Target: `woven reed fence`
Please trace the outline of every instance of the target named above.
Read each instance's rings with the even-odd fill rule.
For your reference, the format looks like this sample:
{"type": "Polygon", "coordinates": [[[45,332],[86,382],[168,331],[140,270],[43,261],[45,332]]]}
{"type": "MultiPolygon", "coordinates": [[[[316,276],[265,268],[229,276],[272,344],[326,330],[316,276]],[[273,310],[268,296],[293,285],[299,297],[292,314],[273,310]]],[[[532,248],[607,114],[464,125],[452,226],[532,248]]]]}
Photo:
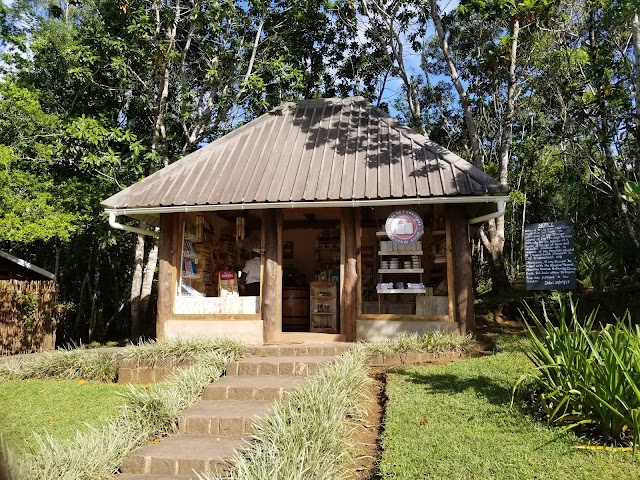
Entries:
{"type": "Polygon", "coordinates": [[[34,281],[0,280],[0,355],[34,352],[55,348],[56,295],[57,291],[56,283],[52,281],[34,281]]]}

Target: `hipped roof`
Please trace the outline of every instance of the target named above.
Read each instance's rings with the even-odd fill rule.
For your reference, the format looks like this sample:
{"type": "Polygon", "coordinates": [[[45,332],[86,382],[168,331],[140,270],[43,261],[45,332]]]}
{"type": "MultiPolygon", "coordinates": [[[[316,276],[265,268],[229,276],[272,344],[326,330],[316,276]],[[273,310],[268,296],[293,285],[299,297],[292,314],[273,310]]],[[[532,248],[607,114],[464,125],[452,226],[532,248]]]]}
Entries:
{"type": "Polygon", "coordinates": [[[169,206],[221,206],[263,203],[310,202],[324,201],[487,196],[506,193],[507,189],[493,178],[453,153],[396,121],[385,112],[360,97],[308,100],[286,103],[101,202],[106,209],[122,210],[169,206]]]}

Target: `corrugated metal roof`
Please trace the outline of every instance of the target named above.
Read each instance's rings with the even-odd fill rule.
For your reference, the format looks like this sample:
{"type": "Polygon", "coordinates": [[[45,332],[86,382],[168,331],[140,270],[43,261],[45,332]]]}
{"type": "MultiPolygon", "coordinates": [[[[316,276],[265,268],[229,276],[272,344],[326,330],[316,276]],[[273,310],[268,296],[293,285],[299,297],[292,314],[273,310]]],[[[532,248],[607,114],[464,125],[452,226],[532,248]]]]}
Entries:
{"type": "Polygon", "coordinates": [[[107,199],[101,204],[107,208],[119,209],[190,205],[228,205],[254,203],[300,202],[429,197],[474,196],[504,193],[508,190],[494,179],[453,153],[411,130],[359,96],[345,99],[309,100],[287,103],[275,109],[107,199]]]}

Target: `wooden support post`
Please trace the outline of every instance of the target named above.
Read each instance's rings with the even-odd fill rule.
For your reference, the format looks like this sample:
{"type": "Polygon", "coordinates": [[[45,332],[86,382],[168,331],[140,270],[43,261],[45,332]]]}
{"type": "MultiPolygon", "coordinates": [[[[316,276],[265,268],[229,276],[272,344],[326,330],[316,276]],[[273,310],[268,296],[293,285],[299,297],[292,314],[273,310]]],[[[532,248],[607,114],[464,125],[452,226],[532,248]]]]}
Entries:
{"type": "Polygon", "coordinates": [[[461,332],[465,334],[473,330],[475,326],[475,319],[473,289],[472,266],[471,248],[470,244],[467,217],[464,211],[464,206],[452,206],[450,209],[451,215],[450,219],[452,227],[452,246],[454,273],[454,285],[455,290],[454,303],[461,332]]]}
{"type": "Polygon", "coordinates": [[[173,317],[173,310],[174,300],[176,293],[177,270],[180,256],[179,247],[179,241],[178,237],[181,232],[181,227],[179,219],[180,214],[160,214],[159,264],[156,332],[156,340],[166,339],[166,323],[173,317]]]}
{"type": "Polygon", "coordinates": [[[280,298],[278,287],[279,283],[278,278],[278,230],[277,211],[274,209],[268,209],[263,212],[263,217],[262,222],[264,234],[264,269],[262,291],[262,302],[263,338],[265,343],[271,343],[275,341],[280,331],[281,320],[279,317],[280,307],[279,309],[280,298]]]}
{"type": "Polygon", "coordinates": [[[342,298],[342,311],[343,331],[347,341],[355,341],[357,334],[356,330],[358,277],[357,268],[356,233],[355,222],[355,212],[353,208],[342,208],[341,213],[344,236],[343,235],[344,255],[344,276],[342,298]]]}

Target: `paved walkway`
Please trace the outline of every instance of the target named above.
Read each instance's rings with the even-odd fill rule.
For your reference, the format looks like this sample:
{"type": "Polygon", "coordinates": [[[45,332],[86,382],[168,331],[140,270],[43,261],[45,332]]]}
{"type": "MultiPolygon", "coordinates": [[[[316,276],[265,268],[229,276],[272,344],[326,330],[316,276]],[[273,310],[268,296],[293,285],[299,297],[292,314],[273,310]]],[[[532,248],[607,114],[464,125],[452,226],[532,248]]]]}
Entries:
{"type": "Polygon", "coordinates": [[[322,364],[329,362],[352,347],[352,343],[329,343],[274,346],[249,347],[250,357],[231,362],[226,370],[228,375],[205,387],[202,401],[183,412],[178,419],[178,433],[134,450],[125,460],[118,480],[184,480],[197,478],[193,471],[203,473],[223,473],[233,467],[231,461],[235,451],[247,447],[256,419],[267,414],[275,401],[284,398],[293,389],[306,383],[307,377],[314,374],[322,364]]]}

